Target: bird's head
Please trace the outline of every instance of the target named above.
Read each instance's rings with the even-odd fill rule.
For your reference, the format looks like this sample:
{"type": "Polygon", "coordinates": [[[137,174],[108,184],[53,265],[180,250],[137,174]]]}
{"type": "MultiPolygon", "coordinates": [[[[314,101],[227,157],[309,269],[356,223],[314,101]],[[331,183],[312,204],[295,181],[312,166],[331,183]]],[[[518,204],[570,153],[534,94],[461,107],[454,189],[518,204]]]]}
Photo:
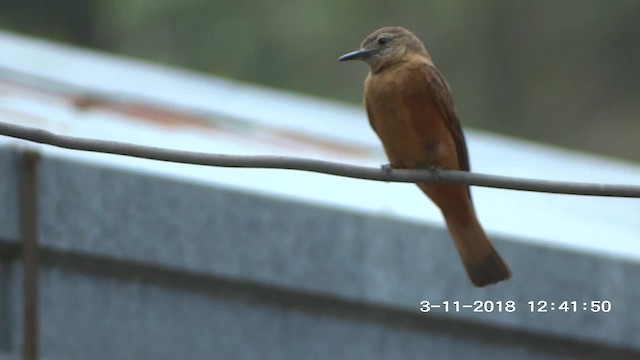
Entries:
{"type": "Polygon", "coordinates": [[[421,55],[428,56],[427,50],[421,40],[408,30],[401,27],[385,27],[375,31],[366,37],[358,50],[342,55],[338,61],[359,60],[366,62],[373,73],[377,72],[386,67],[402,61],[406,54],[416,53],[421,55]]]}

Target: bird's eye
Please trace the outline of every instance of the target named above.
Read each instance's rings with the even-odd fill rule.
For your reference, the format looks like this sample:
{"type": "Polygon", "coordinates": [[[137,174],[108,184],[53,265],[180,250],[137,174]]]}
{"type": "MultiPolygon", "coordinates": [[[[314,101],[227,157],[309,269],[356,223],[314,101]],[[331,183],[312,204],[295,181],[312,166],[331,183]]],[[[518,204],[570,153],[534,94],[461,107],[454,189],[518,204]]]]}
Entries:
{"type": "Polygon", "coordinates": [[[377,42],[378,42],[379,45],[383,45],[387,43],[391,40],[389,37],[380,37],[377,42]]]}

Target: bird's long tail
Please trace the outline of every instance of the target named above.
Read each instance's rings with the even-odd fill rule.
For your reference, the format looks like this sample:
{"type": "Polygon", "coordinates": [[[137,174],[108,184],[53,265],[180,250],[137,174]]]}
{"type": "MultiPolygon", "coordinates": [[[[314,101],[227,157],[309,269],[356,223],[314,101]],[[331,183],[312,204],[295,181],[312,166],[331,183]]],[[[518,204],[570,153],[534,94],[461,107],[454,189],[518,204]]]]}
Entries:
{"type": "Polygon", "coordinates": [[[466,219],[469,221],[459,221],[460,217],[444,215],[451,235],[462,260],[467,273],[472,282],[475,286],[482,287],[510,278],[511,272],[509,268],[495,249],[479,223],[474,212],[471,216],[466,219]]]}
{"type": "Polygon", "coordinates": [[[468,187],[456,185],[435,185],[419,184],[418,186],[438,205],[441,210],[467,273],[472,282],[476,286],[481,287],[496,283],[510,278],[512,272],[497,252],[478,221],[470,195],[468,187]]]}

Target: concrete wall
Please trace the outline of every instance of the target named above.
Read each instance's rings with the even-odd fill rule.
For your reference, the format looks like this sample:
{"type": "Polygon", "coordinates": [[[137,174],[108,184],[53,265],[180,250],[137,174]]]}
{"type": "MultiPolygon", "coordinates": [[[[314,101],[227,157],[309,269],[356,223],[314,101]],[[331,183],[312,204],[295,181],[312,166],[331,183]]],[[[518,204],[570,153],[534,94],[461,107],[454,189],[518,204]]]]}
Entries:
{"type": "MultiPolygon", "coordinates": [[[[44,155],[38,167],[39,303],[39,349],[45,359],[450,359],[493,358],[526,359],[634,359],[640,357],[640,288],[640,264],[497,238],[494,242],[515,272],[512,281],[482,290],[471,287],[445,230],[423,224],[353,212],[133,172],[44,155]],[[468,309],[448,313],[440,309],[426,314],[419,311],[419,301],[471,303],[475,300],[516,301],[516,312],[475,313],[468,309]],[[576,313],[553,312],[531,313],[527,301],[577,300],[580,305],[576,313]],[[596,300],[611,300],[613,311],[595,314],[581,309],[581,303],[596,300]]],[[[0,152],[0,359],[18,359],[21,353],[23,326],[23,268],[20,258],[18,166],[21,154],[6,146],[0,152]]]]}

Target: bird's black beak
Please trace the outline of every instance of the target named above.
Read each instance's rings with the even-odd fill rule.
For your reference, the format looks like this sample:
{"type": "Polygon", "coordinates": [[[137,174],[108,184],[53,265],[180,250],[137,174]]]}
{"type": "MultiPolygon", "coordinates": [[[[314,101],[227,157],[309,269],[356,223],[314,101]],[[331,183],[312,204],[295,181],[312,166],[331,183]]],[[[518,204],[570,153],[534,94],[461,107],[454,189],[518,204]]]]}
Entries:
{"type": "Polygon", "coordinates": [[[361,60],[362,60],[369,56],[373,51],[374,50],[370,49],[363,48],[343,55],[338,58],[338,61],[361,60]]]}

